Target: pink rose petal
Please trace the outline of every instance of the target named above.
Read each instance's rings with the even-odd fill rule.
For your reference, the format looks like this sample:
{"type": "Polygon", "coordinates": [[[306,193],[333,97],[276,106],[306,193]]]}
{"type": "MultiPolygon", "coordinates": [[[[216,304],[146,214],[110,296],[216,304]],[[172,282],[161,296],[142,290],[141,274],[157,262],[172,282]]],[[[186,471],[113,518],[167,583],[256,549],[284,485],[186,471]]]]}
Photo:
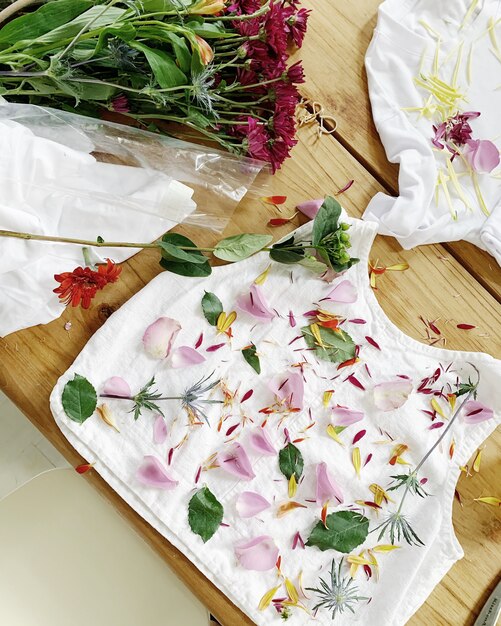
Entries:
{"type": "Polygon", "coordinates": [[[131,390],[129,385],[122,377],[115,376],[108,379],[105,383],[103,389],[104,394],[127,398],[131,398],[131,390]]]}
{"type": "Polygon", "coordinates": [[[374,401],[378,409],[387,412],[399,408],[407,401],[408,397],[413,390],[413,386],[410,380],[400,378],[394,381],[384,382],[375,386],[373,390],[374,401]]]}
{"type": "Polygon", "coordinates": [[[269,456],[276,455],[277,453],[265,429],[263,428],[258,428],[251,433],[249,440],[251,447],[257,452],[269,456]]]}
{"type": "Polygon", "coordinates": [[[164,443],[167,437],[168,431],[166,423],[164,418],[161,414],[156,416],[153,426],[153,439],[154,443],[159,445],[164,443]]]}
{"type": "Polygon", "coordinates": [[[321,199],[317,199],[311,200],[306,201],[297,205],[296,208],[309,218],[313,220],[318,212],[324,201],[322,197],[321,199]]]}
{"type": "Polygon", "coordinates": [[[270,309],[266,301],[259,285],[253,284],[251,285],[250,292],[242,295],[237,300],[237,307],[256,318],[263,321],[271,321],[275,316],[275,312],[270,309]]]}
{"type": "Polygon", "coordinates": [[[493,418],[494,414],[493,410],[481,403],[475,400],[469,400],[464,404],[463,411],[463,419],[466,424],[474,425],[493,418]]]}
{"type": "Polygon", "coordinates": [[[197,365],[205,361],[205,357],[196,350],[188,346],[181,346],[172,351],[171,362],[171,368],[182,368],[190,366],[197,365]]]}
{"type": "Polygon", "coordinates": [[[177,335],[181,329],[180,323],[171,318],[165,317],[160,317],[147,328],[143,336],[143,344],[146,352],[155,359],[163,359],[168,357],[171,351],[174,342],[177,335]]]}
{"type": "Polygon", "coordinates": [[[318,505],[323,506],[326,502],[331,500],[334,496],[340,505],[344,500],[342,492],[340,488],[329,473],[326,462],[317,463],[316,470],[316,501],[318,505]]]}
{"type": "Polygon", "coordinates": [[[335,421],[335,425],[342,426],[346,427],[351,425],[362,420],[364,416],[363,412],[354,410],[344,407],[338,407],[340,406],[332,408],[332,413],[335,421]]]}
{"type": "Polygon", "coordinates": [[[228,446],[218,454],[217,460],[220,467],[230,474],[246,481],[252,480],[255,476],[249,459],[243,447],[239,443],[235,443],[230,446],[228,446]]]}
{"type": "Polygon", "coordinates": [[[286,402],[290,408],[303,409],[304,383],[302,375],[297,372],[287,372],[286,374],[279,376],[275,376],[268,384],[269,389],[276,395],[279,401],[286,402]]]}
{"type": "Polygon", "coordinates": [[[169,490],[173,489],[178,485],[178,481],[171,479],[161,462],[155,456],[145,456],[143,462],[138,469],[136,473],[136,477],[138,481],[145,485],[165,490],[169,490]]]}
{"type": "Polygon", "coordinates": [[[240,541],[235,544],[235,554],[241,566],[248,570],[261,571],[267,571],[274,568],[278,558],[279,551],[272,538],[268,536],[259,536],[249,541],[245,540],[240,541]]]}
{"type": "Polygon", "coordinates": [[[271,504],[262,496],[256,492],[244,491],[237,497],[236,504],[236,508],[238,515],[242,518],[250,518],[257,515],[271,506],[271,504]]]}
{"type": "Polygon", "coordinates": [[[488,140],[473,140],[471,139],[467,141],[463,151],[463,155],[473,170],[480,173],[490,173],[499,165],[500,161],[499,151],[495,144],[488,140]]]}
{"type": "Polygon", "coordinates": [[[354,303],[357,299],[357,292],[355,287],[351,281],[347,280],[343,280],[334,287],[328,294],[325,299],[327,299],[333,302],[344,303],[354,303]]]}

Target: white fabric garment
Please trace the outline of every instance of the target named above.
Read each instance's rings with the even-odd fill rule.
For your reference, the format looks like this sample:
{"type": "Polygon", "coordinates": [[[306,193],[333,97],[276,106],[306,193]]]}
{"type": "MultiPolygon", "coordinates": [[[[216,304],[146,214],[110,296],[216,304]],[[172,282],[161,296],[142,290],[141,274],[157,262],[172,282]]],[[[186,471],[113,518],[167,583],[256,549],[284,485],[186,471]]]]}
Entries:
{"type": "Polygon", "coordinates": [[[406,108],[422,107],[429,94],[416,84],[415,79],[432,73],[438,46],[438,74],[443,81],[450,84],[459,55],[457,85],[466,98],[459,103],[460,112],[480,111],[480,117],[470,120],[474,139],[491,140],[499,148],[501,140],[501,54],[496,52],[488,32],[492,18],[497,39],[501,41],[501,0],[481,0],[473,3],[469,0],[387,0],[380,5],[377,26],[366,57],[366,65],[373,116],[389,161],[400,164],[398,198],[379,193],[369,203],[363,218],[379,222],[379,233],[395,236],[405,249],[427,243],[466,240],[488,251],[501,263],[501,170],[498,166],[491,174],[478,173],[478,184],[491,217],[482,213],[473,183],[459,157],[455,159],[454,168],[470,208],[466,208],[452,182],[448,182],[452,210],[443,191],[439,191],[438,204],[435,196],[438,171],[442,170],[447,178],[446,161],[450,156],[448,150],[439,151],[431,144],[434,133],[432,126],[437,123],[436,115],[428,117],[406,108]],[[474,5],[476,9],[467,16],[468,9],[474,5]],[[437,35],[441,38],[437,47],[437,35]]]}
{"type": "MultiPolygon", "coordinates": [[[[357,507],[356,500],[373,500],[369,487],[373,482],[387,488],[392,476],[408,466],[388,464],[396,442],[410,446],[404,457],[414,467],[439,437],[441,429],[430,429],[430,396],[418,391],[423,380],[442,367],[436,387],[476,378],[472,364],[481,372],[477,399],[494,410],[495,418],[471,426],[458,419],[442,444],[430,457],[418,475],[427,478],[428,497],[409,496],[403,511],[426,546],[410,546],[399,540],[400,550],[379,555],[380,581],[368,580],[360,569],[356,578],[360,597],[373,598],[336,617],[336,625],[403,626],[463,552],[455,536],[451,519],[455,485],[462,465],[501,420],[501,400],[497,390],[501,374],[501,361],[480,353],[455,352],[426,346],[404,335],[384,314],[370,288],[366,267],[376,228],[373,223],[343,218],[351,222],[352,254],[362,260],[329,286],[303,267],[273,264],[261,289],[269,307],[281,315],[264,324],[236,308],[236,300],[271,262],[266,252],[239,263],[215,268],[210,278],[190,279],[163,272],[123,306],[95,333],[69,370],[60,378],[51,396],[51,409],[58,425],[73,446],[133,509],[170,541],[259,626],[283,623],[273,606],[259,612],[258,603],[267,590],[281,584],[274,570],[260,572],[245,570],[236,560],[233,547],[236,541],[269,534],[281,552],[283,575],[294,581],[303,570],[303,587],[319,587],[319,576],[326,578],[333,556],[339,561],[342,554],[310,547],[292,549],[293,536],[299,531],[305,542],[322,509],[315,502],[315,465],[324,461],[344,494],[344,504],[330,503],[329,512],[357,507]],[[121,433],[115,431],[94,415],[81,425],[67,418],[61,402],[64,386],[76,373],[87,378],[101,394],[106,380],[116,375],[126,380],[134,394],[155,375],[155,389],[174,396],[212,371],[242,400],[225,409],[213,404],[207,413],[210,423],[188,429],[186,415],[177,402],[163,404],[168,432],[166,443],[153,444],[154,415],[147,411],[135,422],[130,411],[132,403],[126,400],[105,400],[121,433]],[[279,471],[277,457],[256,454],[248,437],[260,428],[266,415],[261,410],[274,402],[268,383],[274,376],[301,371],[293,365],[303,362],[304,410],[286,415],[268,415],[265,429],[277,452],[284,446],[285,426],[304,457],[304,476],[294,500],[306,505],[277,519],[277,507],[287,501],[287,480],[279,471]],[[344,279],[352,282],[358,298],[352,305],[323,301],[322,307],[347,319],[342,327],[360,347],[360,362],[340,370],[332,363],[316,359],[297,335],[308,322],[304,314],[344,279]],[[155,360],[145,352],[142,341],[146,327],[163,315],[179,321],[182,327],[174,346],[194,346],[204,332],[199,352],[207,359],[201,364],[173,370],[169,360],[155,360]],[[186,509],[195,489],[205,483],[224,506],[224,524],[206,544],[190,530],[186,509]],[[256,477],[250,481],[240,480],[218,468],[202,473],[198,486],[194,481],[201,463],[228,446],[226,433],[245,414],[245,425],[232,433],[246,451],[256,477]],[[395,376],[408,376],[414,389],[402,408],[382,413],[374,404],[373,387],[378,383],[395,380],[395,376]],[[227,312],[237,309],[231,342],[204,319],[200,302],[205,291],[217,294],[227,312]],[[180,484],[170,492],[141,485],[135,474],[145,455],[154,455],[180,484]],[[339,434],[344,448],[325,434],[335,404],[363,412],[363,419],[339,434]],[[272,507],[251,519],[240,519],[235,508],[236,497],[243,491],[257,492],[269,501],[272,507]],[[368,432],[358,443],[363,461],[372,453],[358,480],[351,461],[353,436],[363,428],[368,432]],[[243,360],[241,349],[253,341],[260,356],[260,376],[243,360]],[[165,465],[170,451],[189,433],[188,441],[173,453],[171,466],[165,465]],[[334,390],[329,409],[322,403],[325,390],[334,390]],[[353,373],[365,391],[345,379],[353,373]],[[395,440],[381,445],[384,430],[395,440]],[[219,432],[217,427],[221,414],[229,414],[219,432]],[[449,458],[451,439],[455,441],[455,454],[449,458]],[[379,344],[380,351],[367,341],[367,335],[379,344]],[[290,310],[298,324],[293,327],[289,321],[290,310]],[[215,352],[206,348],[223,343],[215,352]]],[[[315,623],[305,611],[295,608],[288,622],[294,626],[313,623],[326,626],[332,624],[330,612],[319,609],[315,623]]],[[[352,553],[390,541],[373,533],[352,553]]],[[[379,517],[364,508],[373,529],[386,513],[387,505],[379,517]]],[[[296,240],[312,234],[310,223],[296,231],[296,240]]],[[[316,600],[303,600],[310,612],[316,600]]],[[[287,595],[282,585],[275,597],[287,595]]],[[[389,492],[396,502],[401,491],[389,492]]],[[[441,396],[437,401],[449,412],[441,396]]]]}
{"type": "MultiPolygon", "coordinates": [[[[93,146],[85,146],[85,150],[76,150],[36,134],[16,121],[0,120],[0,229],[36,234],[94,240],[98,235],[109,241],[150,242],[180,222],[196,209],[196,205],[192,199],[193,190],[162,173],[139,168],[100,162],[90,154],[93,146]]],[[[64,308],[52,291],[57,285],[54,274],[72,270],[83,263],[81,246],[1,238],[0,255],[0,336],[40,323],[46,323],[60,316],[64,308]]],[[[134,249],[100,248],[93,258],[99,263],[108,257],[119,263],[138,251],[134,249]]]]}

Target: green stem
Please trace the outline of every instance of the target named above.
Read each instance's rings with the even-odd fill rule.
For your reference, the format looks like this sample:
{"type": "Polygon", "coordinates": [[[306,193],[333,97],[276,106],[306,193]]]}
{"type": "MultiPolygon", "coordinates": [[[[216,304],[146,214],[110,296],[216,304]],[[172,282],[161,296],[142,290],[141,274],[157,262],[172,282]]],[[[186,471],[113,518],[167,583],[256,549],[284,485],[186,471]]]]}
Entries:
{"type": "Polygon", "coordinates": [[[258,17],[268,11],[270,3],[270,1],[268,0],[260,9],[251,14],[247,14],[232,16],[223,16],[215,17],[205,16],[204,19],[206,21],[223,21],[227,20],[232,21],[241,21],[258,17]]]}

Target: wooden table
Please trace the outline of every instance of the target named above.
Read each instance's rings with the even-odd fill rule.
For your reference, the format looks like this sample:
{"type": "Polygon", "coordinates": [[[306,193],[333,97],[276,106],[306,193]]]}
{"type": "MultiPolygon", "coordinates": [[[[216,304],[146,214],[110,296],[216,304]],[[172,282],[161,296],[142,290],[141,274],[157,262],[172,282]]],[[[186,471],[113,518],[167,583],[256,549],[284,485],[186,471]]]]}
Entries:
{"type": "MultiPolygon", "coordinates": [[[[372,196],[379,190],[397,194],[397,168],[387,162],[371,118],[363,60],[375,24],[378,0],[361,0],[349,3],[339,0],[306,0],[313,9],[309,32],[301,56],[304,60],[308,81],[303,87],[304,97],[320,102],[338,121],[337,132],[319,138],[317,122],[299,129],[299,145],[294,149],[293,156],[271,182],[271,192],[288,196],[287,214],[299,201],[335,192],[351,179],[356,180],[351,189],[341,197],[349,214],[360,216],[372,196]]],[[[419,315],[431,320],[438,319],[450,349],[485,351],[501,359],[501,323],[500,319],[501,271],[492,258],[468,244],[461,243],[428,246],[404,252],[393,238],[377,237],[371,256],[387,265],[407,260],[409,271],[383,275],[376,295],[387,315],[407,334],[422,341],[425,332],[419,315]],[[474,324],[477,328],[469,333],[455,328],[460,321],[474,324]]],[[[59,450],[75,465],[82,461],[60,433],[49,411],[49,394],[57,379],[69,366],[90,337],[109,315],[156,275],[159,269],[156,251],[144,251],[125,264],[120,282],[101,293],[90,311],[67,310],[59,320],[0,339],[0,387],[59,450]],[[70,319],[73,324],[70,333],[63,328],[70,319]]],[[[471,624],[499,576],[499,543],[501,536],[501,521],[497,508],[473,502],[473,498],[483,495],[499,495],[499,469],[496,464],[501,448],[501,435],[499,430],[487,441],[480,473],[471,478],[461,477],[458,488],[464,505],[455,502],[453,519],[457,535],[467,556],[453,567],[409,625],[465,626],[471,624]]],[[[86,478],[107,497],[225,626],[251,625],[251,621],[236,608],[182,555],[126,505],[103,480],[91,472],[86,478]]],[[[243,231],[266,232],[266,222],[276,212],[255,199],[245,199],[236,212],[226,234],[234,234],[243,231]]],[[[202,244],[210,245],[216,239],[206,233],[182,229],[202,244]]],[[[270,231],[277,239],[300,223],[298,217],[293,224],[270,231]]]]}

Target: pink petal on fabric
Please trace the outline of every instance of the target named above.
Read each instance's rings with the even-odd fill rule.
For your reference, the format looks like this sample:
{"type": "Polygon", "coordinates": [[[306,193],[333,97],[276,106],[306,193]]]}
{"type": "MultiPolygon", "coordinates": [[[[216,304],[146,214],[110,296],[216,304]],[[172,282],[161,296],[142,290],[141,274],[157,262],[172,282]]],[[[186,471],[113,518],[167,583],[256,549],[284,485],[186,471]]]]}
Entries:
{"type": "Polygon", "coordinates": [[[171,351],[174,342],[177,335],[181,329],[180,323],[171,318],[165,317],[160,317],[147,328],[143,336],[143,344],[146,352],[155,359],[163,359],[168,357],[171,351]]]}
{"type": "Polygon", "coordinates": [[[235,443],[232,445],[227,447],[218,454],[217,460],[220,467],[230,474],[244,480],[252,480],[255,476],[249,459],[243,447],[239,443],[235,443]]]}
{"type": "Polygon", "coordinates": [[[270,536],[263,535],[254,538],[249,541],[245,540],[237,542],[234,547],[236,557],[242,567],[249,570],[260,571],[267,571],[274,568],[279,554],[279,550],[270,536]]]}
{"type": "Polygon", "coordinates": [[[325,199],[321,198],[319,199],[309,200],[304,202],[297,205],[296,208],[309,218],[313,220],[318,212],[325,199]]]}
{"type": "Polygon", "coordinates": [[[407,401],[408,397],[413,390],[413,386],[410,380],[399,378],[399,379],[378,384],[373,389],[374,402],[379,409],[386,412],[399,408],[407,401]]]}
{"type": "Polygon", "coordinates": [[[354,303],[357,299],[358,295],[355,287],[351,281],[347,280],[343,280],[334,287],[325,298],[331,301],[341,303],[354,303]]]}
{"type": "Polygon", "coordinates": [[[129,385],[122,377],[115,376],[108,379],[105,383],[103,389],[103,393],[106,394],[120,397],[129,398],[131,397],[131,390],[129,385]]]}
{"type": "Polygon", "coordinates": [[[467,141],[463,151],[463,155],[473,170],[480,173],[490,173],[500,164],[500,156],[499,151],[495,144],[488,140],[473,140],[471,139],[467,141]]]}
{"type": "Polygon", "coordinates": [[[188,346],[181,346],[172,351],[171,362],[171,367],[176,369],[200,364],[206,360],[205,357],[196,350],[188,346]]]}
{"type": "Polygon", "coordinates": [[[325,462],[317,463],[316,470],[316,501],[318,505],[323,506],[328,501],[332,500],[333,496],[337,500],[339,504],[343,503],[344,499],[341,489],[333,479],[329,471],[325,462]]]}
{"type": "Polygon", "coordinates": [[[335,424],[339,426],[344,426],[346,427],[351,425],[362,420],[364,416],[364,412],[353,410],[348,408],[342,407],[335,407],[332,409],[332,413],[335,420],[335,424]]]}
{"type": "Polygon", "coordinates": [[[167,437],[168,431],[166,423],[164,417],[161,415],[157,415],[153,424],[153,439],[154,443],[159,445],[164,443],[167,437]]]}
{"type": "Polygon", "coordinates": [[[263,428],[258,428],[253,432],[251,434],[249,440],[251,447],[257,452],[269,456],[278,454],[277,453],[265,429],[263,428]]]}
{"type": "Polygon", "coordinates": [[[237,497],[236,504],[236,508],[238,515],[242,518],[250,518],[257,515],[271,506],[271,504],[262,496],[256,492],[244,491],[237,497]]]}
{"type": "Polygon", "coordinates": [[[155,456],[145,456],[143,462],[138,469],[136,473],[136,477],[138,481],[145,485],[165,490],[169,490],[173,489],[178,485],[178,481],[173,480],[167,473],[166,470],[160,461],[155,456]]]}
{"type": "Polygon", "coordinates": [[[259,285],[253,284],[251,285],[250,292],[242,295],[237,300],[237,307],[260,320],[269,321],[275,317],[275,312],[270,309],[266,301],[259,285]]]}
{"type": "Polygon", "coordinates": [[[494,414],[493,410],[489,408],[480,402],[474,400],[470,400],[465,403],[463,410],[463,419],[465,423],[470,425],[477,424],[482,422],[493,418],[494,414]]]}
{"type": "Polygon", "coordinates": [[[302,375],[296,372],[287,372],[286,374],[274,377],[268,384],[269,389],[276,395],[279,400],[287,402],[291,408],[303,409],[304,383],[302,375]]]}

